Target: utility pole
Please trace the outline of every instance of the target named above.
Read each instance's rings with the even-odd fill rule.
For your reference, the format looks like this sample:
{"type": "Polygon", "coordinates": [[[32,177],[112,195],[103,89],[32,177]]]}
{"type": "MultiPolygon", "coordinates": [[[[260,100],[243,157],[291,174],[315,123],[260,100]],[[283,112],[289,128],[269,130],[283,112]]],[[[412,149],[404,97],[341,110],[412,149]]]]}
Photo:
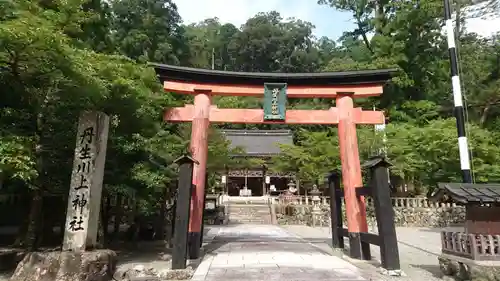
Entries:
{"type": "MultiPolygon", "coordinates": [[[[378,151],[377,151],[379,155],[382,155],[387,156],[387,149],[386,145],[387,141],[387,138],[385,130],[386,127],[385,120],[383,124],[375,124],[374,127],[375,134],[378,135],[382,134],[382,144],[379,144],[378,148],[377,146],[378,151]]],[[[375,106],[373,106],[373,110],[375,111],[376,110],[375,106]]]]}
{"type": "Polygon", "coordinates": [[[444,0],[445,23],[446,27],[448,48],[449,52],[450,60],[451,76],[453,93],[454,103],[454,112],[456,120],[456,125],[458,136],[458,142],[461,168],[463,181],[465,183],[472,183],[472,176],[470,168],[470,156],[465,126],[465,114],[462,97],[461,84],[459,76],[459,70],[458,59],[455,42],[455,33],[451,16],[451,6],[449,0],[444,0]]]}
{"type": "MultiPolygon", "coordinates": [[[[383,124],[376,124],[374,125],[374,129],[376,137],[375,139],[379,139],[380,134],[382,134],[382,144],[377,147],[378,151],[377,151],[379,156],[380,155],[384,157],[387,157],[387,137],[385,129],[386,129],[386,126],[385,119],[383,124]]],[[[387,170],[387,176],[389,184],[390,186],[390,173],[389,169],[385,169],[387,170]]],[[[375,111],[376,110],[375,106],[373,106],[373,110],[375,111]]]]}

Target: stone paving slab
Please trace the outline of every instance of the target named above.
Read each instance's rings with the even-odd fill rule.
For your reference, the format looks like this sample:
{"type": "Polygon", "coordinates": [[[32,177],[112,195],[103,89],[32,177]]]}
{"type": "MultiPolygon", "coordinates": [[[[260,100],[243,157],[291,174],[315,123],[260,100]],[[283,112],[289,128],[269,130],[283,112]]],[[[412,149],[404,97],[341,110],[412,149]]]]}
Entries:
{"type": "MultiPolygon", "coordinates": [[[[359,261],[348,259],[365,273],[370,275],[375,279],[379,280],[418,281],[437,281],[442,280],[442,274],[437,259],[441,252],[440,230],[455,231],[462,231],[463,227],[432,228],[418,227],[397,227],[396,229],[398,240],[398,244],[401,267],[406,276],[402,277],[391,277],[380,274],[380,247],[371,245],[371,253],[374,260],[371,262],[359,261]]],[[[285,225],[283,228],[322,249],[331,251],[331,231],[329,227],[313,227],[301,225],[285,225]]],[[[369,232],[377,233],[376,227],[369,232]]],[[[347,246],[348,244],[348,239],[344,239],[347,246]]]]}
{"type": "Polygon", "coordinates": [[[357,267],[338,257],[329,255],[280,227],[272,225],[259,225],[242,224],[238,225],[221,226],[212,243],[212,248],[196,271],[192,280],[201,281],[261,281],[265,280],[288,281],[334,280],[339,281],[356,281],[367,280],[357,267]]]}

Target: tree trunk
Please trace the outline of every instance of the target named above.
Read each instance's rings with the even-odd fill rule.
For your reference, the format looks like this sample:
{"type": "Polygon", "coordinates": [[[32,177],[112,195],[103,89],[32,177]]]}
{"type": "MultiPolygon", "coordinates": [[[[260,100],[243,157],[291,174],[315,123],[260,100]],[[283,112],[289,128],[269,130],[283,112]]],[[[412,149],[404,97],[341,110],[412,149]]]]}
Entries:
{"type": "Polygon", "coordinates": [[[165,185],[163,196],[161,203],[158,221],[157,228],[155,231],[155,239],[165,239],[165,229],[167,218],[166,219],[167,212],[166,214],[167,205],[167,201],[169,198],[169,189],[167,185],[165,185]]]}
{"type": "Polygon", "coordinates": [[[38,189],[33,190],[33,195],[28,218],[28,225],[26,233],[24,237],[24,242],[21,244],[25,247],[30,251],[35,251],[38,246],[41,224],[41,218],[43,202],[42,192],[38,189]]]}
{"type": "Polygon", "coordinates": [[[455,30],[456,36],[456,42],[459,42],[459,40],[461,33],[461,20],[460,22],[461,16],[460,5],[460,1],[456,1],[455,13],[456,19],[455,17],[456,27],[456,32],[455,30]]]}
{"type": "Polygon", "coordinates": [[[381,0],[375,2],[375,18],[377,19],[378,23],[376,23],[375,30],[375,34],[382,34],[383,26],[385,25],[385,21],[384,4],[381,0]]]}
{"type": "Polygon", "coordinates": [[[118,194],[116,198],[116,203],[114,213],[114,219],[113,233],[112,235],[114,240],[117,237],[120,231],[121,219],[122,221],[123,213],[123,196],[120,194],[118,194]]]}
{"type": "Polygon", "coordinates": [[[107,245],[108,241],[109,233],[108,228],[109,224],[110,206],[111,202],[110,201],[110,196],[106,194],[105,197],[104,204],[101,205],[100,219],[99,226],[99,232],[98,234],[99,244],[103,246],[103,247],[107,245]]]}
{"type": "Polygon", "coordinates": [[[481,115],[480,122],[480,126],[483,127],[487,120],[489,111],[490,111],[491,105],[489,104],[487,104],[483,110],[481,115]]]}
{"type": "Polygon", "coordinates": [[[38,173],[38,177],[35,179],[35,183],[32,190],[32,200],[28,217],[29,220],[27,230],[24,239],[24,246],[31,251],[35,251],[39,245],[41,233],[43,198],[46,175],[44,164],[45,164],[43,155],[44,149],[42,144],[43,138],[45,120],[45,111],[50,100],[50,93],[47,93],[44,98],[40,103],[35,113],[35,128],[33,146],[33,150],[36,161],[36,169],[38,173]]]}
{"type": "Polygon", "coordinates": [[[371,47],[370,41],[368,39],[365,31],[363,30],[361,22],[359,18],[358,17],[356,18],[357,22],[358,28],[360,31],[364,42],[367,48],[372,54],[374,53],[371,47]]]}
{"type": "MultiPolygon", "coordinates": [[[[20,248],[24,247],[25,238],[27,234],[28,228],[30,223],[30,219],[29,216],[31,212],[31,207],[30,208],[30,210],[29,210],[25,213],[23,213],[23,220],[20,224],[20,227],[17,233],[17,237],[13,245],[13,247],[20,248]]],[[[28,202],[32,202],[32,191],[31,194],[26,195],[29,197],[27,201],[28,202]]],[[[31,206],[31,204],[31,203],[28,205],[31,206]]]]}

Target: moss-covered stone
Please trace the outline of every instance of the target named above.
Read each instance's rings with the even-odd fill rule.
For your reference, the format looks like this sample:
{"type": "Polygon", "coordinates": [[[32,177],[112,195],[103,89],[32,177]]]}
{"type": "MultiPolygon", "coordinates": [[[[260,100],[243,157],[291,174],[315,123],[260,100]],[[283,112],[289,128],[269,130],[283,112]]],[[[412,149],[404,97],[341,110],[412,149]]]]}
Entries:
{"type": "Polygon", "coordinates": [[[35,252],[27,253],[23,260],[19,263],[15,271],[10,280],[15,281],[107,281],[111,280],[116,269],[116,252],[104,249],[85,252],[62,252],[58,251],[44,252],[35,252]]]}
{"type": "Polygon", "coordinates": [[[440,268],[442,272],[446,276],[451,277],[455,280],[460,281],[500,281],[500,263],[493,262],[486,265],[478,264],[473,261],[467,262],[463,262],[456,260],[451,259],[447,257],[438,257],[440,268]]]}

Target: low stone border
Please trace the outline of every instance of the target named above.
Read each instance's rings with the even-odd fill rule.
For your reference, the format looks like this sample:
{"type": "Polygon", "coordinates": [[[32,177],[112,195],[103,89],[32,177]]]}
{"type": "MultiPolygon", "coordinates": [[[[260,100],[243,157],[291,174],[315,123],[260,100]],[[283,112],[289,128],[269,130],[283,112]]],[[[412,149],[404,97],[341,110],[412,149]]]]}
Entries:
{"type": "Polygon", "coordinates": [[[496,281],[500,280],[500,262],[494,261],[475,261],[463,258],[442,254],[438,259],[440,268],[443,273],[448,279],[462,281],[470,280],[471,281],[496,281]]]}
{"type": "MultiPolygon", "coordinates": [[[[461,206],[444,206],[432,208],[418,207],[394,207],[395,215],[395,226],[418,227],[443,227],[461,225],[465,222],[465,208],[461,206]]],[[[308,205],[301,205],[289,204],[287,205],[276,205],[276,213],[278,224],[288,225],[286,224],[308,225],[312,225],[312,217],[311,212],[312,206],[308,205]]],[[[323,226],[330,226],[330,210],[329,206],[321,205],[322,212],[319,224],[323,226]]],[[[367,206],[367,217],[369,225],[376,225],[375,213],[372,206],[367,206]]],[[[345,208],[343,214],[344,225],[346,223],[345,208]]]]}

